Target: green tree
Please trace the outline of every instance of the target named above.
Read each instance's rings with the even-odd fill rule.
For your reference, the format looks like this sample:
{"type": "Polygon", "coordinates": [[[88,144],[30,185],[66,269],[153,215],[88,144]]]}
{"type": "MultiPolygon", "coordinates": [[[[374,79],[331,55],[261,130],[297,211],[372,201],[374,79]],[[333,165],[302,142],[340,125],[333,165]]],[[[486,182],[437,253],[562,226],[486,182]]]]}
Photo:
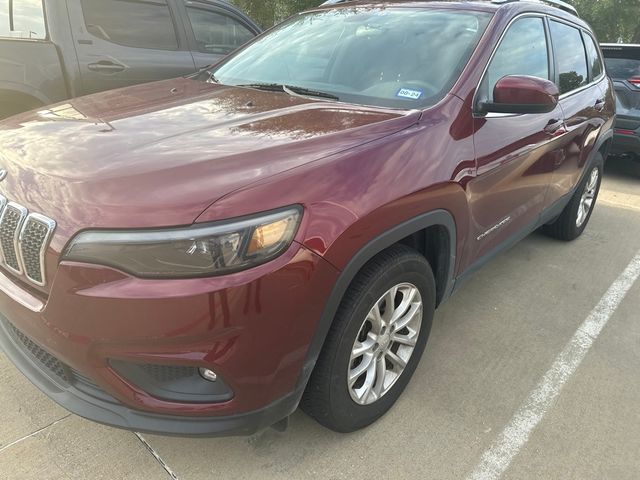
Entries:
{"type": "Polygon", "coordinates": [[[324,0],[232,0],[232,2],[238,6],[251,16],[254,20],[264,28],[268,28],[282,21],[292,15],[299,12],[319,5],[324,0]]]}
{"type": "MultiPolygon", "coordinates": [[[[580,14],[594,29],[600,42],[611,42],[640,43],[640,0],[567,0],[572,4],[577,7],[580,14]]],[[[268,28],[296,13],[319,5],[324,0],[231,0],[245,11],[263,27],[268,28]]]]}
{"type": "Polygon", "coordinates": [[[593,28],[599,41],[604,43],[607,42],[615,43],[619,42],[628,43],[640,43],[640,0],[571,0],[570,3],[576,6],[582,18],[586,20],[593,28]]]}

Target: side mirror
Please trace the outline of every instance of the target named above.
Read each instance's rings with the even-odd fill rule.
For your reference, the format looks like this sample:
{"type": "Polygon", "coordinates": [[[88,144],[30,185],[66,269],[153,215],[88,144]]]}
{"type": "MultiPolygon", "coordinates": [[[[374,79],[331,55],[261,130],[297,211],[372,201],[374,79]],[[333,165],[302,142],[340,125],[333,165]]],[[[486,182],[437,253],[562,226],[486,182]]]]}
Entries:
{"type": "Polygon", "coordinates": [[[480,103],[480,110],[484,113],[527,114],[539,114],[552,112],[557,106],[560,93],[558,87],[552,82],[538,77],[513,75],[501,78],[495,85],[493,95],[494,102],[480,103]]]}

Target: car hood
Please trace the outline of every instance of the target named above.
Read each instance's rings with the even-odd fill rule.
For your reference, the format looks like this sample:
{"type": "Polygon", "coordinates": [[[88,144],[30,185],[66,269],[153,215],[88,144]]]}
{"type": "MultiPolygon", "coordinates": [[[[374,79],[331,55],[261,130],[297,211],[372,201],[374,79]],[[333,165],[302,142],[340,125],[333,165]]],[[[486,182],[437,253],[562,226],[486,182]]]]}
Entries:
{"type": "Polygon", "coordinates": [[[59,232],[69,236],[83,228],[154,227],[190,224],[210,205],[220,198],[251,183],[406,128],[418,120],[419,112],[369,108],[248,89],[211,84],[188,79],[176,79],[97,94],[12,118],[0,123],[0,167],[7,170],[7,178],[0,185],[0,192],[8,198],[56,220],[59,232]]]}

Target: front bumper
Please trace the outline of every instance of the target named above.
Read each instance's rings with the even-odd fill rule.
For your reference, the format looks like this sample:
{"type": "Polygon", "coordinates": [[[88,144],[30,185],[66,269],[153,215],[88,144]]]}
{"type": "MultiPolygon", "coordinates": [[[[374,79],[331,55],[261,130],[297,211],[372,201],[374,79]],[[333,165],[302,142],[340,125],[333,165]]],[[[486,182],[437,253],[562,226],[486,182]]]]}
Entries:
{"type": "Polygon", "coordinates": [[[326,299],[337,276],[335,269],[319,257],[295,243],[289,252],[268,264],[229,276],[198,280],[154,281],[136,279],[103,267],[61,263],[48,299],[41,304],[26,291],[16,291],[19,287],[6,275],[0,274],[0,345],[10,359],[34,384],[55,401],[73,413],[100,423],[143,432],[197,436],[248,435],[272,425],[296,410],[304,388],[299,380],[305,356],[326,299]],[[121,375],[113,367],[113,361],[210,368],[220,375],[234,394],[231,399],[213,403],[173,401],[156,397],[121,375]]]}
{"type": "Polygon", "coordinates": [[[116,400],[86,378],[74,372],[75,382],[65,385],[53,379],[49,373],[12,338],[10,323],[5,319],[0,319],[0,346],[15,365],[31,382],[54,401],[76,415],[106,425],[140,432],[157,433],[169,435],[208,436],[251,435],[270,426],[291,414],[296,409],[304,390],[300,387],[284,397],[261,409],[246,413],[219,417],[191,417],[164,415],[134,410],[116,400]]]}

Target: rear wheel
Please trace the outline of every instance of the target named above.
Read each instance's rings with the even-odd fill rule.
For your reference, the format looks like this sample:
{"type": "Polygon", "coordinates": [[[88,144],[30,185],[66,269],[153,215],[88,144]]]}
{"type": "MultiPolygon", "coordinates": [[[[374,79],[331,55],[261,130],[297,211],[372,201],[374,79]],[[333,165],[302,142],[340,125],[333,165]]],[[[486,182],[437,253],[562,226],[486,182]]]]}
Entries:
{"type": "Polygon", "coordinates": [[[339,432],[351,432],[371,424],[389,410],[404,390],[417,366],[428,339],[435,308],[435,284],[430,265],[423,256],[406,246],[396,246],[380,254],[367,264],[352,283],[340,306],[322,352],[310,380],[301,405],[304,411],[324,426],[339,432]]]}
{"type": "Polygon", "coordinates": [[[604,161],[602,156],[599,152],[590,169],[578,187],[571,200],[558,218],[551,224],[544,227],[542,231],[550,236],[563,240],[568,241],[576,239],[583,233],[589,221],[596,203],[601,184],[603,171],[604,161]]]}

